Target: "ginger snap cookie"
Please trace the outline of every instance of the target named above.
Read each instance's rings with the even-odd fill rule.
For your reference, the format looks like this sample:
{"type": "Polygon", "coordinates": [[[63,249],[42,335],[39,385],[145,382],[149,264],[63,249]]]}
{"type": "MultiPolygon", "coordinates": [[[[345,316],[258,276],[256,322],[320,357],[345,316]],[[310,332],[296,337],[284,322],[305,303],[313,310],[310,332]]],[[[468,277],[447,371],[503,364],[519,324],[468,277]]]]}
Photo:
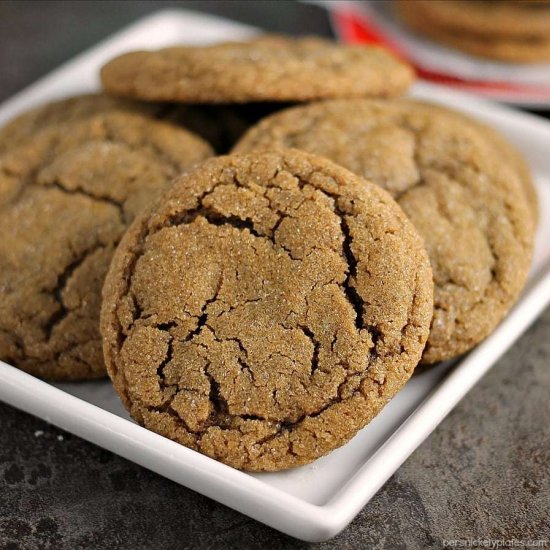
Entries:
{"type": "Polygon", "coordinates": [[[173,47],[155,51],[140,51],[124,54],[107,63],[101,70],[102,83],[107,92],[115,95],[150,101],[168,101],[190,103],[241,103],[263,101],[305,101],[322,98],[395,96],[404,93],[413,80],[413,70],[406,64],[398,60],[384,49],[370,46],[346,46],[316,37],[296,38],[277,36],[266,36],[244,42],[232,42],[200,47],[173,47]]]}
{"type": "Polygon", "coordinates": [[[539,0],[526,0],[522,2],[494,0],[446,0],[442,2],[435,2],[431,0],[397,0],[396,4],[400,7],[405,6],[410,6],[410,10],[428,19],[426,23],[434,24],[439,28],[451,30],[470,36],[490,38],[499,37],[505,38],[550,37],[550,3],[546,3],[539,0]]]}
{"type": "Polygon", "coordinates": [[[490,140],[463,116],[450,116],[444,109],[408,100],[380,101],[370,100],[325,101],[290,109],[266,118],[246,133],[233,151],[240,153],[255,150],[293,147],[326,157],[387,189],[404,210],[423,238],[431,260],[435,284],[435,306],[431,331],[422,360],[426,364],[452,358],[467,351],[490,334],[515,301],[526,280],[532,254],[534,226],[525,193],[516,170],[506,163],[490,140]]]}
{"type": "Polygon", "coordinates": [[[329,161],[298,151],[286,150],[214,158],[177,180],[151,212],[135,220],[117,248],[104,286],[101,325],[107,369],[122,400],[135,419],[148,428],[236,468],[255,471],[284,469],[305,464],[344,444],[369,422],[407,381],[420,358],[429,330],[433,304],[432,273],[420,237],[388,193],[329,161]]]}
{"type": "Polygon", "coordinates": [[[155,199],[174,176],[210,155],[212,150],[204,141],[183,129],[136,114],[113,112],[78,121],[49,127],[36,134],[23,144],[0,157],[0,231],[3,237],[0,243],[0,358],[34,375],[52,379],[79,379],[105,376],[99,329],[99,315],[102,285],[114,248],[134,216],[155,199]]]}
{"type": "Polygon", "coordinates": [[[399,0],[394,4],[397,15],[412,29],[433,39],[474,55],[514,62],[536,62],[550,59],[550,3],[538,1],[509,2],[505,1],[480,1],[448,0],[441,2],[426,0],[399,0]]]}
{"type": "Polygon", "coordinates": [[[401,17],[412,29],[436,41],[474,56],[493,59],[500,61],[516,63],[530,63],[542,62],[550,60],[550,39],[545,38],[511,39],[498,37],[492,38],[485,38],[447,31],[432,25],[426,25],[424,19],[419,19],[419,14],[413,12],[409,13],[408,9],[401,10],[401,17]]]}
{"type": "Polygon", "coordinates": [[[16,147],[34,134],[47,126],[84,119],[94,115],[110,112],[116,110],[143,113],[152,115],[159,111],[160,106],[153,104],[147,104],[113,97],[102,94],[87,94],[67,98],[36,107],[19,115],[0,129],[0,154],[16,147]]]}

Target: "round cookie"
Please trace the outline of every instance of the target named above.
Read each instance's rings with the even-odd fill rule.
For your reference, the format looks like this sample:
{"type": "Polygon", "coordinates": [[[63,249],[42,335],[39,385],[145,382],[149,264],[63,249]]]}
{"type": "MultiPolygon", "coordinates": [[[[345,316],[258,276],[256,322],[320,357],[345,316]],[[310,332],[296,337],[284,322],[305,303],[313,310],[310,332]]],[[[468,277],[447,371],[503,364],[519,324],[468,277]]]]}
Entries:
{"type": "Polygon", "coordinates": [[[232,466],[247,470],[278,470],[305,464],[344,444],[369,422],[410,377],[421,355],[428,334],[433,304],[433,286],[429,261],[418,234],[389,194],[329,161],[298,151],[286,151],[214,158],[175,182],[151,212],[135,221],[118,246],[104,286],[101,325],[107,369],[122,400],[135,419],[148,428],[232,466]]]}
{"type": "Polygon", "coordinates": [[[435,309],[430,336],[421,362],[431,363],[455,357],[467,351],[490,334],[515,301],[526,280],[532,253],[534,228],[524,191],[516,171],[506,164],[492,142],[462,116],[451,116],[441,108],[405,100],[398,101],[351,100],[324,102],[286,110],[265,119],[248,131],[234,149],[237,154],[253,150],[293,147],[324,156],[380,185],[390,192],[404,210],[424,239],[431,261],[435,283],[435,309]]]}
{"type": "Polygon", "coordinates": [[[507,39],[548,38],[550,34],[550,4],[538,1],[510,2],[503,1],[471,0],[447,0],[443,1],[423,0],[397,0],[396,4],[399,10],[405,10],[416,15],[419,20],[423,19],[426,26],[433,26],[443,31],[450,31],[459,35],[480,39],[489,39],[498,38],[507,39]]]}
{"type": "Polygon", "coordinates": [[[115,98],[102,94],[87,94],[68,98],[42,105],[25,112],[13,119],[0,129],[0,155],[14,148],[45,127],[62,123],[80,120],[95,115],[115,111],[127,111],[154,115],[160,111],[160,106],[153,104],[145,104],[119,98],[115,98]]]}
{"type": "MultiPolygon", "coordinates": [[[[468,33],[452,27],[446,28],[430,17],[433,6],[440,5],[444,6],[448,2],[429,2],[425,5],[415,2],[403,1],[396,4],[396,10],[399,17],[412,29],[437,41],[473,55],[511,62],[536,62],[550,60],[550,41],[548,33],[535,35],[530,33],[523,36],[512,35],[504,36],[497,34],[493,35],[489,33],[484,34],[468,33]]],[[[546,9],[550,14],[550,9],[546,9]]],[[[531,27],[527,26],[526,30],[531,27]]]]}
{"type": "Polygon", "coordinates": [[[3,237],[0,243],[0,358],[34,375],[52,379],[76,379],[93,378],[105,375],[99,330],[99,317],[101,288],[114,248],[134,216],[151,203],[175,176],[212,153],[205,142],[183,129],[136,114],[112,112],[76,122],[61,124],[44,129],[23,144],[0,157],[0,231],[3,237]]]}
{"type": "Polygon", "coordinates": [[[111,94],[149,101],[169,101],[189,103],[240,103],[264,101],[304,101],[323,98],[379,96],[396,96],[406,91],[413,79],[413,70],[383,49],[370,46],[346,46],[315,37],[297,38],[267,36],[244,42],[233,42],[201,47],[173,47],[155,51],[140,51],[124,54],[107,63],[100,72],[104,89],[111,94]]]}
{"type": "Polygon", "coordinates": [[[521,39],[516,40],[506,39],[495,39],[489,40],[457,34],[450,34],[442,32],[432,27],[430,31],[425,34],[438,41],[476,56],[489,58],[507,62],[531,63],[550,61],[550,39],[542,38],[541,39],[535,38],[527,40],[521,39]]]}

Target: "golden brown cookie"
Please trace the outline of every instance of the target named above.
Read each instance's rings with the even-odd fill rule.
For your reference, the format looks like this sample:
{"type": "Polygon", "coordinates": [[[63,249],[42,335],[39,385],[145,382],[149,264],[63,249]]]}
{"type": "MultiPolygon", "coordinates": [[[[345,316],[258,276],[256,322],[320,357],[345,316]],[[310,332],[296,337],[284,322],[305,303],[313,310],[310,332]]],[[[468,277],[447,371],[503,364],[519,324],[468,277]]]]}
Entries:
{"type": "Polygon", "coordinates": [[[430,336],[421,361],[429,363],[452,358],[465,352],[489,335],[515,301],[525,282],[532,254],[533,221],[518,174],[505,162],[490,140],[463,117],[450,116],[440,107],[434,108],[412,101],[351,100],[322,102],[280,112],[264,120],[247,132],[234,149],[238,153],[259,149],[295,147],[330,159],[387,189],[398,202],[423,237],[430,257],[435,281],[435,310],[430,336]]]}
{"type": "Polygon", "coordinates": [[[139,103],[134,101],[116,98],[101,94],[87,94],[67,98],[36,107],[18,116],[0,129],[0,154],[16,147],[34,134],[47,126],[79,120],[95,115],[110,112],[116,110],[156,115],[161,109],[160,105],[139,103]]]}
{"type": "Polygon", "coordinates": [[[445,1],[399,0],[395,5],[398,16],[412,29],[435,40],[477,56],[512,62],[534,62],[550,60],[550,3],[521,2],[510,6],[508,2],[483,2],[445,1]]]}
{"type": "Polygon", "coordinates": [[[134,221],[118,247],[105,282],[101,321],[106,366],[117,391],[135,419],[148,428],[232,466],[248,470],[277,470],[305,464],[344,444],[369,422],[407,381],[419,359],[428,334],[432,311],[433,289],[429,261],[418,234],[389,194],[329,161],[302,152],[289,150],[215,158],[179,179],[150,213],[134,221]]]}
{"type": "Polygon", "coordinates": [[[481,39],[485,38],[524,39],[531,37],[544,38],[550,37],[550,3],[537,1],[510,2],[495,0],[447,0],[443,1],[423,0],[399,0],[395,3],[399,9],[406,9],[424,19],[426,25],[434,25],[442,30],[446,30],[481,39]]]}
{"type": "Polygon", "coordinates": [[[528,40],[523,40],[497,39],[489,40],[457,34],[451,34],[438,31],[439,30],[431,27],[429,32],[426,32],[430,37],[441,42],[475,56],[485,57],[507,62],[526,63],[534,63],[546,61],[550,61],[550,39],[539,39],[535,38],[528,40]]]}
{"type": "Polygon", "coordinates": [[[211,154],[211,149],[205,142],[185,130],[135,114],[113,112],[80,121],[46,128],[21,145],[0,157],[0,350],[2,359],[34,375],[54,379],[84,379],[105,375],[99,330],[99,316],[101,288],[114,248],[134,216],[153,201],[173,177],[211,154]]]}
{"type": "Polygon", "coordinates": [[[263,101],[304,101],[321,98],[379,96],[396,96],[406,91],[413,79],[413,69],[381,48],[369,46],[346,46],[319,38],[293,38],[278,36],[267,36],[244,42],[235,42],[199,47],[174,47],[156,51],[142,51],[127,53],[112,60],[102,68],[101,77],[105,90],[111,94],[149,101],[169,101],[189,103],[239,103],[263,101]]]}

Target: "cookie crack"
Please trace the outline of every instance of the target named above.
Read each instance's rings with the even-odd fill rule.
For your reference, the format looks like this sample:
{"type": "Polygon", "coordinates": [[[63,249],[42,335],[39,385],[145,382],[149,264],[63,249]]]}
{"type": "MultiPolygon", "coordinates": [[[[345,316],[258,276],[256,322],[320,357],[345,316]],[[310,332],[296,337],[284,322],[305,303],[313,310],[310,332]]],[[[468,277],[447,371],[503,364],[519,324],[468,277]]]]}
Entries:
{"type": "MultiPolygon", "coordinates": [[[[353,253],[352,248],[353,239],[351,229],[347,221],[347,215],[345,211],[338,206],[337,201],[340,198],[338,194],[329,192],[326,190],[319,190],[326,196],[333,200],[333,211],[338,217],[340,221],[340,228],[343,236],[342,247],[342,256],[348,267],[345,279],[342,284],[346,297],[352,308],[355,314],[355,325],[358,331],[362,329],[367,329],[371,337],[373,344],[371,351],[371,355],[374,359],[378,357],[377,346],[382,337],[380,330],[376,326],[364,324],[365,306],[365,302],[353,284],[356,279],[357,273],[358,262],[353,253]]],[[[302,179],[298,178],[300,189],[310,184],[302,179]]]]}
{"type": "Polygon", "coordinates": [[[154,406],[142,404],[142,407],[149,412],[155,412],[168,415],[174,419],[187,433],[196,435],[198,432],[192,430],[185,420],[181,416],[172,406],[173,396],[170,400],[163,404],[159,406],[154,406]]]}
{"type": "Polygon", "coordinates": [[[24,340],[20,335],[13,332],[0,327],[0,334],[2,334],[12,343],[15,348],[17,355],[13,356],[5,355],[1,359],[7,362],[11,361],[16,362],[17,360],[25,355],[25,348],[26,348],[24,340]]]}
{"type": "Polygon", "coordinates": [[[66,266],[62,272],[58,275],[55,287],[51,290],[51,294],[59,305],[58,310],[52,314],[43,327],[46,341],[50,341],[55,329],[67,316],[72,310],[65,305],[63,298],[63,292],[72,276],[88,257],[96,252],[105,248],[104,246],[101,245],[85,250],[66,266]]]}
{"type": "Polygon", "coordinates": [[[95,202],[106,204],[116,207],[120,219],[125,225],[127,221],[123,208],[123,204],[110,197],[104,195],[94,194],[80,187],[75,189],[67,189],[58,179],[44,184],[37,184],[37,187],[43,188],[56,189],[64,194],[85,197],[95,202]]]}
{"type": "Polygon", "coordinates": [[[342,249],[342,254],[348,266],[346,277],[342,284],[345,293],[348,301],[351,305],[355,313],[355,325],[358,331],[363,328],[364,310],[364,302],[353,283],[357,275],[357,267],[358,263],[352,251],[352,238],[350,229],[345,216],[340,216],[340,225],[343,236],[342,249]]]}
{"type": "Polygon", "coordinates": [[[313,347],[311,362],[310,377],[312,377],[319,368],[319,354],[321,347],[321,343],[316,339],[313,331],[308,327],[304,325],[299,325],[298,327],[302,332],[310,341],[313,347]]]}
{"type": "MultiPolygon", "coordinates": [[[[149,149],[167,165],[171,168],[173,177],[174,176],[182,171],[182,170],[175,159],[168,155],[155,143],[153,139],[150,140],[142,141],[137,145],[143,149],[149,149]]],[[[109,121],[103,121],[103,130],[105,134],[105,140],[114,143],[122,143],[127,146],[127,142],[121,140],[117,134],[116,130],[113,130],[109,125],[109,121]]],[[[154,117],[159,120],[159,116],[154,117]]]]}
{"type": "MultiPolygon", "coordinates": [[[[117,322],[118,328],[117,332],[116,347],[118,354],[122,347],[125,335],[130,331],[142,314],[138,301],[132,291],[133,279],[137,262],[141,258],[144,253],[144,244],[147,238],[151,235],[165,227],[170,225],[170,217],[167,223],[161,224],[157,226],[150,227],[142,217],[137,248],[125,270],[125,284],[120,294],[120,299],[128,297],[131,293],[133,303],[137,306],[136,311],[140,311],[138,316],[134,313],[132,321],[128,327],[126,332],[118,320],[117,322]]],[[[115,374],[120,376],[122,380],[122,390],[127,400],[129,400],[127,388],[128,384],[124,369],[120,369],[113,357],[112,364],[115,374]]],[[[197,197],[197,203],[201,204],[203,199],[210,194],[211,190],[207,190],[197,197]]]]}
{"type": "Polygon", "coordinates": [[[224,215],[210,208],[202,206],[186,212],[183,216],[175,216],[171,221],[170,226],[188,225],[192,223],[199,217],[204,218],[210,225],[218,226],[229,225],[237,229],[242,230],[247,229],[250,233],[256,237],[262,237],[267,238],[267,235],[262,235],[255,229],[253,221],[250,217],[243,219],[235,215],[224,215]]]}
{"type": "MultiPolygon", "coordinates": [[[[241,357],[237,358],[237,362],[242,373],[243,372],[247,372],[249,375],[253,384],[256,385],[256,379],[253,370],[241,357]]],[[[256,417],[259,418],[261,417],[256,417]]]]}
{"type": "MultiPolygon", "coordinates": [[[[83,342],[76,342],[64,349],[56,352],[51,360],[52,362],[57,363],[63,355],[69,354],[71,352],[81,346],[83,342]]],[[[79,362],[87,367],[90,372],[94,372],[94,368],[92,364],[83,357],[76,357],[72,356],[71,360],[79,362]]],[[[50,358],[46,358],[40,361],[38,358],[33,358],[33,360],[37,360],[41,363],[46,363],[50,361],[50,358]]],[[[88,342],[93,341],[101,342],[101,338],[97,338],[88,341],[88,342]]]]}
{"type": "Polygon", "coordinates": [[[211,423],[217,425],[221,424],[224,418],[229,418],[229,408],[227,402],[221,393],[221,388],[219,383],[213,375],[208,370],[210,364],[208,364],[203,372],[208,379],[210,384],[209,399],[213,406],[213,411],[216,417],[212,419],[211,423]]]}
{"type": "Polygon", "coordinates": [[[158,365],[157,370],[157,376],[159,379],[159,386],[162,391],[170,387],[174,386],[166,384],[164,370],[172,360],[173,358],[174,349],[173,351],[174,337],[167,331],[169,335],[169,341],[168,339],[167,349],[165,357],[162,362],[158,365]]]}
{"type": "MultiPolygon", "coordinates": [[[[175,215],[169,218],[168,223],[164,226],[175,226],[189,224],[193,222],[197,217],[202,217],[212,225],[218,226],[229,225],[241,230],[248,229],[252,235],[258,238],[263,238],[282,249],[294,260],[298,260],[302,259],[293,255],[291,250],[276,240],[275,233],[285,218],[293,217],[292,215],[273,207],[272,201],[267,195],[266,189],[260,189],[259,195],[266,199],[271,210],[279,216],[278,220],[268,233],[258,231],[253,220],[249,217],[242,218],[236,215],[225,215],[212,209],[214,208],[203,206],[204,199],[211,194],[211,191],[203,193],[197,200],[199,206],[182,214],[175,215]]],[[[235,187],[242,189],[250,190],[251,188],[240,181],[236,174],[232,174],[232,182],[235,187]]],[[[306,198],[292,208],[293,212],[304,203],[306,198]]],[[[280,170],[276,170],[275,177],[279,174],[280,170]]]]}
{"type": "MultiPolygon", "coordinates": [[[[156,372],[159,382],[159,387],[161,391],[171,388],[176,388],[174,393],[164,405],[169,408],[174,399],[179,393],[180,389],[178,384],[166,384],[164,370],[173,358],[175,341],[182,342],[191,342],[206,326],[212,331],[216,339],[218,340],[213,330],[207,323],[208,317],[207,309],[209,305],[217,300],[223,283],[223,272],[220,277],[215,291],[211,298],[207,299],[202,306],[200,314],[197,321],[197,325],[185,338],[177,340],[170,334],[170,330],[178,325],[176,321],[159,324],[155,328],[168,332],[169,336],[168,349],[165,357],[158,367],[156,372]]],[[[219,384],[208,370],[209,364],[205,367],[204,374],[208,378],[210,385],[210,398],[218,418],[228,410],[227,402],[222,398],[219,384]]],[[[202,433],[204,431],[198,431],[188,430],[193,433],[202,433]]],[[[154,409],[163,412],[171,412],[162,410],[157,407],[154,409]]],[[[180,418],[176,411],[172,411],[180,418]]],[[[182,418],[182,422],[186,425],[182,418]]]]}
{"type": "Polygon", "coordinates": [[[208,320],[208,316],[207,309],[209,305],[213,303],[218,299],[223,283],[223,272],[222,272],[217,283],[217,286],[211,298],[207,299],[201,308],[200,313],[198,317],[197,325],[194,330],[191,331],[183,341],[191,341],[195,336],[199,334],[205,326],[212,330],[212,328],[208,326],[207,322],[208,320]]]}
{"type": "MultiPolygon", "coordinates": [[[[296,421],[290,422],[277,422],[275,428],[275,432],[256,441],[255,445],[264,446],[274,440],[284,436],[287,433],[289,433],[306,420],[320,416],[324,412],[333,406],[345,400],[362,394],[359,390],[355,390],[346,398],[340,396],[341,390],[348,380],[350,378],[354,376],[361,376],[360,372],[346,378],[338,387],[338,393],[336,397],[331,399],[316,411],[301,415],[296,421]]],[[[384,383],[377,383],[380,387],[378,391],[379,395],[381,395],[384,383]]],[[[263,456],[268,450],[267,448],[266,451],[260,453],[259,456],[263,456]]],[[[289,445],[293,444],[289,441],[289,445]]]]}

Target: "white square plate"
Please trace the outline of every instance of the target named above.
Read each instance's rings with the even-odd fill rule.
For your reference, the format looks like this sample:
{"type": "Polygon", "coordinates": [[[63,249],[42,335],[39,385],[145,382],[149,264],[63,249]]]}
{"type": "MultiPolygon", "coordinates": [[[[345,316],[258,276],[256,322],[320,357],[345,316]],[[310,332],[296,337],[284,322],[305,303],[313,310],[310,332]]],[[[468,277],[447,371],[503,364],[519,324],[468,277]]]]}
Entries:
{"type": "MultiPolygon", "coordinates": [[[[0,361],[0,399],[86,439],[288,534],[309,541],[321,541],[334,536],[346,526],[382,485],[479,379],[525,330],[550,301],[550,122],[466,95],[425,84],[417,84],[413,92],[415,96],[464,110],[499,128],[525,153],[535,174],[541,211],[536,254],[530,281],[521,299],[506,319],[488,339],[460,361],[420,370],[379,416],[345,446],[307,466],[281,473],[249,474],[235,470],[138,426],[126,414],[108,381],[48,384],[0,361]]],[[[46,101],[77,93],[98,89],[98,69],[107,60],[123,51],[139,48],[154,48],[173,43],[198,43],[243,37],[256,32],[253,28],[223,20],[182,11],[164,11],[142,20],[64,65],[0,106],[0,125],[27,108],[46,101]]]]}

